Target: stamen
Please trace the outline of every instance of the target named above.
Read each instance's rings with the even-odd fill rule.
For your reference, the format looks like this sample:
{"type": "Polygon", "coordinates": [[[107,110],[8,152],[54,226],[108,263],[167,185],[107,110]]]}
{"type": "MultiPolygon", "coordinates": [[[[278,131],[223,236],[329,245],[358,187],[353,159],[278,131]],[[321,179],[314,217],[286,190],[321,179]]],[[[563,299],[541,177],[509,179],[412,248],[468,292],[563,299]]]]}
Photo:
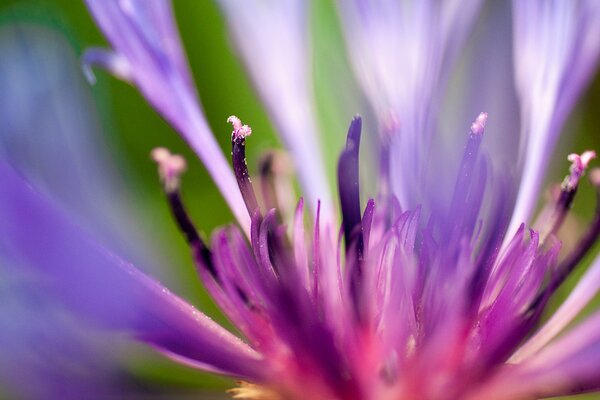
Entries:
{"type": "Polygon", "coordinates": [[[558,288],[580,262],[593,245],[600,234],[600,169],[595,169],[591,174],[591,183],[596,187],[597,202],[594,220],[584,235],[579,242],[576,249],[558,266],[557,271],[549,286],[551,292],[558,288]]]}
{"type": "MultiPolygon", "coordinates": [[[[596,241],[600,235],[600,169],[596,168],[590,172],[590,181],[594,186],[596,190],[596,209],[594,219],[587,231],[580,240],[576,248],[560,263],[552,277],[546,288],[541,291],[528,309],[530,311],[541,304],[543,305],[547,300],[561,285],[585,256],[596,241]]],[[[590,159],[585,164],[586,167],[590,159]]]]}
{"type": "Polygon", "coordinates": [[[181,198],[180,191],[180,177],[186,168],[186,163],[184,158],[180,155],[174,155],[167,149],[158,147],[151,151],[151,158],[158,164],[159,175],[163,184],[163,188],[167,197],[171,212],[179,228],[183,233],[192,250],[195,262],[200,267],[206,268],[213,277],[218,281],[218,277],[216,269],[212,260],[212,254],[209,248],[201,238],[186,210],[181,198]]]}
{"type": "Polygon", "coordinates": [[[360,117],[355,117],[352,121],[349,128],[347,138],[346,148],[341,154],[338,165],[338,182],[345,240],[345,247],[347,252],[353,245],[357,245],[358,256],[362,256],[362,233],[360,232],[361,216],[359,184],[359,152],[361,129],[362,122],[360,117]],[[361,243],[353,243],[358,240],[361,243]]]}
{"type": "Polygon", "coordinates": [[[245,149],[245,138],[250,135],[252,131],[250,127],[246,125],[242,125],[241,120],[235,116],[231,116],[226,120],[233,125],[232,138],[232,160],[234,172],[241,193],[250,216],[254,214],[255,211],[259,209],[248,170],[245,149]]]}
{"type": "Polygon", "coordinates": [[[476,167],[478,163],[484,166],[480,161],[479,153],[485,126],[488,116],[487,112],[480,113],[471,126],[469,135],[465,146],[454,189],[450,207],[453,223],[448,224],[448,228],[456,232],[450,237],[461,238],[465,232],[471,232],[473,227],[469,225],[469,216],[474,214],[474,206],[480,207],[480,204],[474,204],[474,200],[478,198],[473,191],[477,189],[482,190],[485,183],[479,184],[474,177],[483,180],[485,177],[480,169],[478,172],[476,167]]]}
{"type": "Polygon", "coordinates": [[[356,116],[352,121],[348,130],[346,146],[339,159],[338,166],[338,186],[345,242],[347,272],[349,277],[349,288],[354,307],[355,315],[358,321],[362,321],[361,305],[360,297],[363,274],[362,268],[364,241],[361,222],[361,214],[359,184],[359,150],[362,122],[360,117],[356,116]]]}
{"type": "Polygon", "coordinates": [[[543,212],[540,216],[540,220],[543,221],[543,226],[540,230],[540,235],[542,244],[546,240],[549,235],[558,231],[571,207],[577,191],[580,179],[584,174],[589,164],[596,156],[595,151],[585,151],[582,155],[574,154],[570,154],[567,159],[572,162],[569,170],[570,174],[565,177],[561,186],[561,190],[553,210],[543,212]]]}

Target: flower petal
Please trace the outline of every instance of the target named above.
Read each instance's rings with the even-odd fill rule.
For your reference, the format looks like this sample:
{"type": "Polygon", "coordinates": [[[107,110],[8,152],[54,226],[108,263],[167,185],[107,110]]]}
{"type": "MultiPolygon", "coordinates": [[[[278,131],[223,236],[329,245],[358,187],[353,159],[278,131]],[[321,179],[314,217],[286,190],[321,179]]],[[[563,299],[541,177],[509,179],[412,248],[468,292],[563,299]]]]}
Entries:
{"type": "Polygon", "coordinates": [[[435,128],[436,101],[442,93],[447,73],[471,26],[480,6],[481,0],[440,2],[432,1],[381,1],[376,4],[362,0],[338,1],[348,49],[355,73],[367,97],[377,114],[382,135],[392,135],[391,156],[392,189],[406,209],[422,202],[420,190],[427,156],[426,151],[430,146],[430,141],[435,128]]]}
{"type": "Polygon", "coordinates": [[[48,288],[82,316],[102,325],[125,330],[167,352],[189,360],[205,369],[243,377],[257,379],[261,372],[257,368],[260,363],[259,356],[245,344],[184,301],[119,257],[97,243],[33,190],[28,184],[3,163],[0,163],[0,180],[3,190],[0,196],[0,238],[0,252],[20,261],[24,268],[30,269],[35,273],[43,272],[44,281],[48,288]]]}
{"type": "Polygon", "coordinates": [[[512,358],[511,361],[518,362],[525,360],[540,350],[552,340],[571,323],[598,292],[600,288],[600,258],[599,256],[587,271],[560,307],[536,334],[526,342],[512,358]]]}
{"type": "Polygon", "coordinates": [[[49,28],[29,23],[4,24],[0,29],[0,53],[4,55],[0,61],[0,91],[7,100],[0,108],[0,117],[3,127],[0,131],[0,160],[7,162],[46,196],[55,200],[85,227],[108,242],[111,247],[128,257],[146,256],[149,260],[156,251],[145,246],[140,226],[136,221],[136,212],[129,206],[132,202],[102,138],[101,126],[88,85],[80,74],[80,63],[73,49],[63,34],[49,28]]]}
{"type": "Polygon", "coordinates": [[[314,107],[310,58],[307,27],[308,2],[300,0],[219,0],[227,19],[231,32],[252,79],[267,108],[274,123],[291,154],[309,205],[315,209],[317,200],[321,199],[322,215],[327,220],[331,219],[333,214],[330,189],[327,182],[323,160],[317,134],[318,129],[314,107]]]}
{"type": "Polygon", "coordinates": [[[512,233],[522,222],[527,223],[537,203],[539,192],[549,160],[564,123],[598,64],[600,53],[600,3],[593,0],[571,1],[557,0],[547,1],[539,0],[527,1],[513,0],[514,26],[514,55],[516,84],[522,118],[520,158],[523,169],[515,210],[507,232],[512,233]]]}
{"type": "Polygon", "coordinates": [[[241,225],[249,232],[250,220],[232,172],[202,113],[174,23],[171,0],[142,1],[138,0],[87,0],[87,4],[94,17],[112,45],[116,55],[106,56],[110,53],[100,53],[93,49],[84,56],[84,60],[96,62],[121,76],[125,73],[126,78],[135,84],[147,99],[183,136],[197,153],[241,225]],[[116,65],[115,70],[115,60],[120,60],[116,65]]]}
{"type": "MultiPolygon", "coordinates": [[[[499,393],[491,398],[508,399],[521,398],[542,398],[573,394],[593,390],[597,390],[600,386],[600,329],[600,313],[596,311],[594,315],[536,355],[516,365],[510,365],[502,370],[486,389],[488,396],[492,393],[499,393]]],[[[490,397],[474,397],[478,398],[490,398],[490,397]]]]}

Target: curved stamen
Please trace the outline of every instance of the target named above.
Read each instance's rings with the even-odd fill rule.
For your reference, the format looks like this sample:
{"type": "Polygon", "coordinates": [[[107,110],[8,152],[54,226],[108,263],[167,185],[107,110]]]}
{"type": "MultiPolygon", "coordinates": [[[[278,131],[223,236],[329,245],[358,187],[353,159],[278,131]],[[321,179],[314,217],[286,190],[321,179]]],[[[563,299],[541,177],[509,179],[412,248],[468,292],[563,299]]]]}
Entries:
{"type": "Polygon", "coordinates": [[[597,202],[594,220],[584,235],[580,240],[576,248],[558,266],[546,288],[541,291],[534,300],[528,310],[529,311],[544,303],[560,286],[567,278],[588,252],[600,235],[600,169],[594,169],[590,174],[590,182],[595,186],[597,202]]]}
{"type": "Polygon", "coordinates": [[[163,189],[167,197],[170,209],[179,228],[185,236],[188,243],[192,250],[196,264],[207,269],[212,276],[218,281],[218,275],[212,259],[212,253],[199,234],[187,212],[181,199],[180,190],[180,176],[186,169],[186,164],[185,160],[182,156],[171,154],[166,148],[155,148],[151,153],[151,157],[158,165],[159,175],[163,185],[163,189]]]}
{"type": "Polygon", "coordinates": [[[584,235],[579,242],[576,249],[557,267],[557,272],[553,277],[547,289],[552,293],[559,287],[585,256],[596,241],[600,234],[600,169],[594,169],[590,175],[590,181],[596,187],[597,205],[594,220],[584,235]]]}
{"type": "Polygon", "coordinates": [[[542,213],[540,219],[544,221],[543,226],[540,230],[540,234],[541,242],[544,243],[549,235],[557,232],[564,220],[574,200],[579,184],[580,180],[592,159],[596,157],[595,151],[585,151],[582,155],[574,154],[570,154],[567,159],[572,162],[569,170],[570,174],[565,177],[561,186],[561,190],[559,195],[552,210],[547,211],[542,213]]]}
{"type": "Polygon", "coordinates": [[[245,149],[245,138],[253,133],[251,129],[248,125],[242,125],[241,120],[237,117],[232,115],[227,120],[233,127],[231,142],[232,142],[232,160],[234,172],[241,193],[250,216],[259,208],[248,170],[245,149]]]}

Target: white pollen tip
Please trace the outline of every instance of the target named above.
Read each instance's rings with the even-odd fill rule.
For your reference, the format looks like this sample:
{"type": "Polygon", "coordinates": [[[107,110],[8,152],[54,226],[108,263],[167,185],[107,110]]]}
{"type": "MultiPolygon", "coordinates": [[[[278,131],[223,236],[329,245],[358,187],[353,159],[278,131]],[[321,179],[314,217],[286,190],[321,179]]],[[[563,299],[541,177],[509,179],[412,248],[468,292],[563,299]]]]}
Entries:
{"type": "Polygon", "coordinates": [[[156,147],[158,148],[154,148],[151,152],[151,157],[155,162],[160,163],[164,161],[169,158],[171,154],[168,149],[161,147],[156,147]]]}
{"type": "Polygon", "coordinates": [[[236,116],[234,115],[232,115],[227,118],[227,122],[232,124],[235,132],[236,131],[239,130],[242,126],[241,120],[236,116]]]}
{"type": "Polygon", "coordinates": [[[487,122],[488,116],[489,115],[485,112],[481,112],[472,124],[471,127],[471,132],[476,135],[482,135],[484,132],[485,126],[487,122]]]}
{"type": "Polygon", "coordinates": [[[581,156],[582,163],[583,163],[586,168],[587,168],[589,164],[592,160],[596,158],[596,152],[592,150],[587,150],[589,151],[585,151],[581,156]]]}
{"type": "Polygon", "coordinates": [[[233,128],[232,135],[236,138],[244,138],[251,135],[252,131],[251,127],[247,125],[243,125],[240,119],[237,116],[233,115],[227,118],[227,122],[232,124],[233,128]]]}

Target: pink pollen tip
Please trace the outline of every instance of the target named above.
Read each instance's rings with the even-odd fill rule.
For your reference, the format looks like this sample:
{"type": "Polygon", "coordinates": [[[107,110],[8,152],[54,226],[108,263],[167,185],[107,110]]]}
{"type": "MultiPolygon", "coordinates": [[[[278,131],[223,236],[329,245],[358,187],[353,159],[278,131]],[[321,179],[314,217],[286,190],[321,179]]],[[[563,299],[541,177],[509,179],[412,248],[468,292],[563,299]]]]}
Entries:
{"type": "Polygon", "coordinates": [[[485,112],[481,112],[472,124],[471,127],[471,132],[476,135],[482,135],[484,131],[486,123],[487,123],[488,114],[485,112]]]}
{"type": "Polygon", "coordinates": [[[584,174],[590,163],[596,156],[596,152],[588,150],[582,153],[581,155],[574,153],[568,155],[567,159],[572,163],[569,170],[570,175],[566,177],[563,186],[569,189],[574,189],[578,184],[580,179],[584,174]]]}
{"type": "Polygon", "coordinates": [[[247,125],[243,125],[240,119],[236,116],[232,115],[232,116],[228,117],[227,122],[232,124],[233,128],[232,135],[236,138],[244,138],[252,134],[252,129],[247,125]]]}
{"type": "Polygon", "coordinates": [[[178,187],[179,182],[179,178],[186,169],[187,167],[185,159],[181,155],[173,154],[166,148],[159,147],[152,150],[151,155],[152,159],[158,164],[159,175],[164,184],[167,191],[172,191],[178,187]]]}

